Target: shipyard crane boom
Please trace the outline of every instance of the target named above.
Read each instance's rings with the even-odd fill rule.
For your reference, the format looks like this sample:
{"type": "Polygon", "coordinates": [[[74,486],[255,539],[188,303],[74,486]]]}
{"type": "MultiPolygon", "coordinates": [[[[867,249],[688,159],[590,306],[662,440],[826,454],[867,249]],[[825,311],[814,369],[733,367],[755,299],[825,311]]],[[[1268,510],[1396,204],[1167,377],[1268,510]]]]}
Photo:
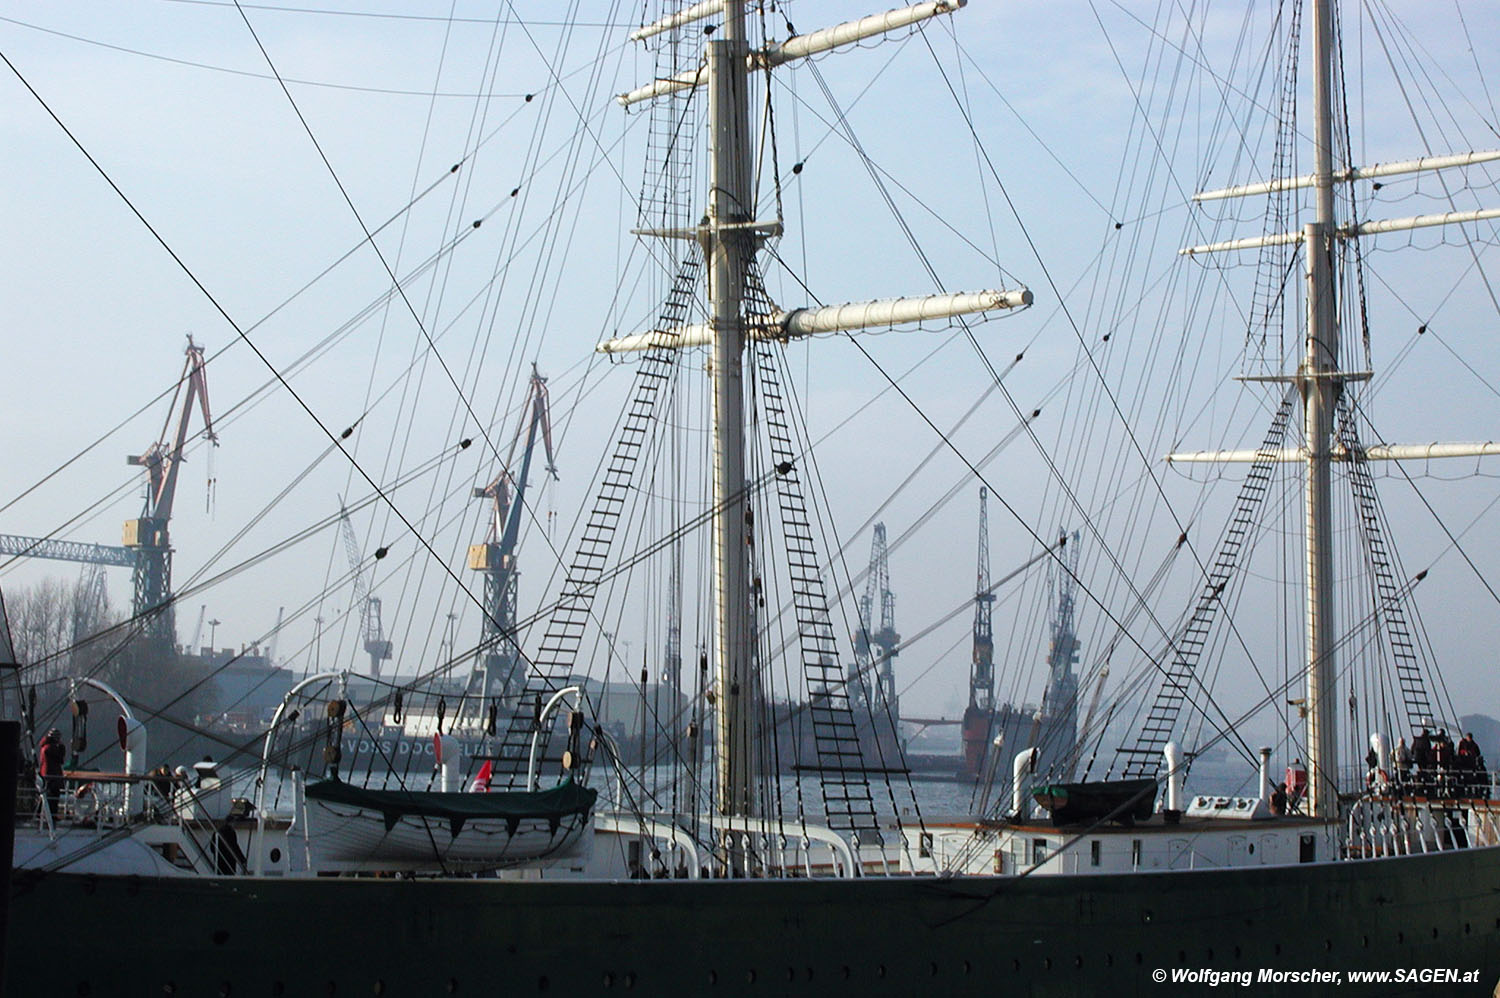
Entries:
{"type": "Polygon", "coordinates": [[[127,456],[127,464],[145,467],[149,479],[141,516],[124,524],[124,547],[134,550],[133,609],[148,642],[170,650],[176,643],[175,618],[172,603],[169,525],[191,417],[196,403],[204,423],[202,435],[217,447],[209,404],[204,351],[189,336],[185,360],[160,438],[142,454],[127,456]]]}
{"type": "Polygon", "coordinates": [[[550,404],[546,381],[533,366],[528,392],[506,461],[497,476],[485,487],[473,489],[472,496],[490,501],[492,512],[486,542],[469,548],[469,568],[484,573],[483,618],[481,629],[481,650],[469,679],[468,690],[473,696],[504,695],[520,685],[519,665],[521,658],[516,637],[518,571],[516,555],[531,465],[539,436],[545,451],[545,472],[555,480],[557,476],[550,424],[550,404]],[[525,435],[518,473],[513,473],[517,446],[525,435]]]}
{"type": "Polygon", "coordinates": [[[190,653],[196,654],[200,647],[201,635],[206,615],[206,604],[200,604],[200,610],[188,649],[190,653]]]}
{"type": "Polygon", "coordinates": [[[279,606],[276,623],[268,637],[266,652],[266,661],[269,666],[275,668],[275,658],[279,637],[283,625],[285,606],[279,606]]]}
{"type": "Polygon", "coordinates": [[[377,597],[371,596],[363,572],[359,547],[347,508],[340,496],[340,524],[347,557],[350,563],[354,590],[354,605],[358,606],[360,614],[360,634],[363,650],[370,655],[370,676],[378,679],[380,672],[380,662],[392,658],[392,642],[384,637],[381,615],[381,600],[377,597]]]}
{"type": "Polygon", "coordinates": [[[58,560],[119,567],[133,567],[137,561],[135,551],[122,546],[115,546],[4,534],[0,534],[0,555],[58,560]]]}

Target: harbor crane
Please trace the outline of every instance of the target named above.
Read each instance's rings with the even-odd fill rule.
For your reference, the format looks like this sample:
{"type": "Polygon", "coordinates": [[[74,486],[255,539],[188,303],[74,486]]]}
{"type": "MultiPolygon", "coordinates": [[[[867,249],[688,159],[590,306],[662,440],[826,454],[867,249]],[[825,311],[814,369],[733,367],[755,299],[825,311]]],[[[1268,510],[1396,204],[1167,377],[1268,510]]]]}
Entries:
{"type": "MultiPolygon", "coordinates": [[[[886,526],[881,522],[874,525],[869,566],[865,591],[858,604],[859,630],[853,637],[856,675],[863,675],[874,669],[875,684],[894,717],[900,717],[894,673],[894,664],[901,638],[894,628],[894,595],[890,588],[886,526]],[[874,624],[877,601],[879,606],[879,628],[874,624]]],[[[864,684],[855,683],[856,696],[863,696],[864,684]]]]}
{"type": "Polygon", "coordinates": [[[1075,669],[1079,659],[1080,644],[1076,631],[1076,607],[1079,561],[1079,532],[1059,530],[1059,556],[1049,570],[1052,582],[1050,636],[1048,659],[1048,680],[1044,696],[1043,709],[1049,725],[1044,734],[1051,751],[1061,758],[1071,755],[1076,738],[1077,722],[1078,679],[1075,669]]]}
{"type": "Polygon", "coordinates": [[[141,516],[124,522],[123,546],[116,546],[12,535],[0,535],[0,555],[71,561],[92,565],[130,567],[133,574],[132,617],[139,622],[145,639],[159,650],[170,650],[176,642],[175,617],[172,598],[169,526],[178,478],[189,436],[190,419],[196,404],[204,424],[201,435],[217,447],[208,397],[204,351],[189,336],[185,360],[160,438],[141,454],[128,456],[127,464],[147,468],[147,489],[141,516]]]}
{"type": "Polygon", "coordinates": [[[160,438],[141,454],[127,457],[127,464],[144,467],[149,481],[141,516],[125,522],[123,545],[135,552],[132,607],[147,643],[171,648],[176,644],[175,615],[172,599],[169,526],[192,413],[196,403],[203,420],[202,436],[217,447],[209,403],[204,352],[189,336],[183,372],[179,377],[160,438]]]}
{"type": "Polygon", "coordinates": [[[468,683],[467,695],[478,697],[507,694],[519,689],[522,682],[521,657],[516,634],[518,573],[516,555],[525,503],[524,499],[536,444],[540,438],[545,450],[545,472],[555,480],[557,476],[550,424],[550,405],[546,380],[534,366],[519,425],[499,474],[486,487],[473,489],[472,496],[490,501],[491,514],[486,542],[469,547],[469,569],[483,573],[484,585],[480,650],[468,683]],[[517,447],[525,436],[518,473],[514,472],[517,447]]]}
{"type": "Polygon", "coordinates": [[[347,508],[340,496],[340,525],[347,556],[350,563],[354,590],[354,606],[358,607],[360,615],[360,636],[363,648],[370,658],[369,676],[379,678],[381,662],[391,659],[393,643],[384,637],[380,598],[371,595],[364,576],[359,547],[347,508]]]}
{"type": "Polygon", "coordinates": [[[991,583],[988,535],[987,488],[982,485],[979,490],[979,521],[976,583],[972,635],[972,658],[969,685],[969,696],[962,723],[962,738],[965,772],[978,774],[989,745],[994,712],[993,605],[996,599],[991,583]]]}
{"type": "Polygon", "coordinates": [[[675,691],[682,691],[682,660],[681,643],[682,621],[682,547],[678,542],[674,547],[668,584],[667,623],[661,681],[675,691]]]}

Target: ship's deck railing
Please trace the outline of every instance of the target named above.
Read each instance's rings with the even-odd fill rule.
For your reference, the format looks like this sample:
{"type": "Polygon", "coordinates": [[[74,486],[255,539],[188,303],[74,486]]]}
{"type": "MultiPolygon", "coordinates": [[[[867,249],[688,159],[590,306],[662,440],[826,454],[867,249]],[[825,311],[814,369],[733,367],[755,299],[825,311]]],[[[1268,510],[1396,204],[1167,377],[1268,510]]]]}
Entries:
{"type": "Polygon", "coordinates": [[[32,785],[19,787],[16,814],[19,821],[55,836],[62,827],[90,828],[100,835],[129,825],[175,820],[171,796],[177,780],[169,777],[77,770],[65,770],[62,792],[58,795],[56,820],[50,812],[44,781],[38,777],[32,785]]]}
{"type": "Polygon", "coordinates": [[[596,832],[653,839],[665,846],[662,867],[670,872],[681,868],[689,879],[718,876],[723,872],[720,852],[733,852],[747,857],[752,876],[763,878],[804,877],[851,877],[860,875],[853,848],[839,833],[824,826],[761,819],[717,816],[703,820],[703,827],[712,827],[716,842],[706,843],[698,839],[671,816],[600,812],[593,816],[596,832]]]}
{"type": "Polygon", "coordinates": [[[1473,797],[1430,797],[1398,793],[1369,794],[1353,803],[1349,811],[1345,852],[1349,858],[1368,858],[1426,853],[1500,844],[1500,801],[1491,796],[1473,797]]]}

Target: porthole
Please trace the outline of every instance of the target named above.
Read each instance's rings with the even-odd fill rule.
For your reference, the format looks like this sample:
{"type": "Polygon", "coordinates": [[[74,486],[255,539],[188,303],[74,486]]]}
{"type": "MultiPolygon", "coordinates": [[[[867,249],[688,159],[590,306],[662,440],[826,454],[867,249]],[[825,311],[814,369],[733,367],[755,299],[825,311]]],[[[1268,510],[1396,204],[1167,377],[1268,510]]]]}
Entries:
{"type": "Polygon", "coordinates": [[[547,991],[550,987],[549,977],[543,976],[538,978],[537,987],[538,991],[547,991]]]}
{"type": "Polygon", "coordinates": [[[877,976],[881,978],[885,978],[887,973],[887,968],[883,963],[877,966],[877,976]]]}
{"type": "Polygon", "coordinates": [[[746,978],[748,983],[753,985],[756,981],[756,971],[752,969],[747,971],[746,978]]]}
{"type": "Polygon", "coordinates": [[[716,971],[710,970],[708,976],[709,985],[713,986],[716,985],[718,976],[716,971]]]}
{"type": "Polygon", "coordinates": [[[278,848],[274,847],[269,850],[269,860],[273,863],[279,863],[282,857],[282,851],[278,848]]]}
{"type": "Polygon", "coordinates": [[[447,993],[452,994],[456,993],[459,989],[459,981],[455,978],[450,978],[447,984],[447,993]]]}

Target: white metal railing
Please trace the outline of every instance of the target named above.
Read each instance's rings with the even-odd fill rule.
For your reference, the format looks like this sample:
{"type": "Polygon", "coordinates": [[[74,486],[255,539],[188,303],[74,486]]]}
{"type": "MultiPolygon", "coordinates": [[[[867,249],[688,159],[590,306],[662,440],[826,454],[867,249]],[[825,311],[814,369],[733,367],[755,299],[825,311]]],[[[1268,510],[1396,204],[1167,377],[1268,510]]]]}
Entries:
{"type": "Polygon", "coordinates": [[[1500,844],[1500,803],[1491,796],[1447,799],[1374,795],[1359,799],[1350,810],[1345,835],[1345,854],[1351,858],[1366,858],[1446,851],[1456,849],[1500,844]]]}

